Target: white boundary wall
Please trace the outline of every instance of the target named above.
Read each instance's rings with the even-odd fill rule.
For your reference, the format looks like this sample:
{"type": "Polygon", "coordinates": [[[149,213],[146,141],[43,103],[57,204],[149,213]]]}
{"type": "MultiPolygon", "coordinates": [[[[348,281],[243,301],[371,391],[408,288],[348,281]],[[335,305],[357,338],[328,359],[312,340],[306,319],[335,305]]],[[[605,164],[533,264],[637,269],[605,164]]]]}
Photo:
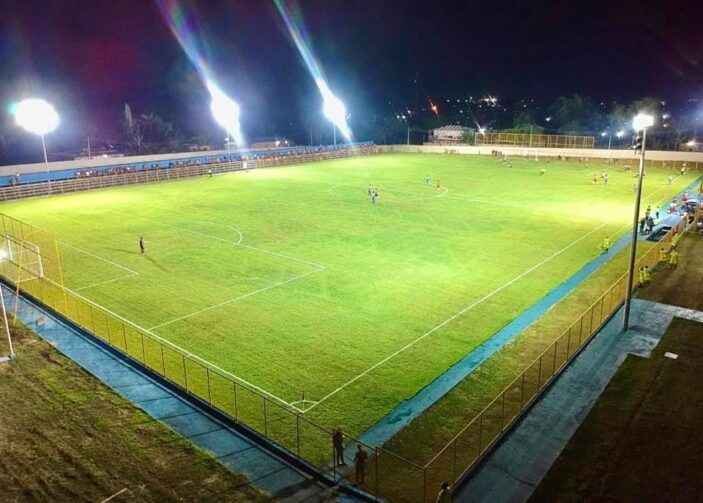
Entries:
{"type": "MultiPolygon", "coordinates": [[[[457,145],[376,145],[378,152],[432,153],[470,155],[491,155],[494,150],[509,156],[553,157],[562,156],[570,158],[577,158],[581,157],[593,159],[619,159],[636,161],[638,158],[632,150],[614,149],[583,149],[515,147],[499,145],[483,145],[479,146],[457,145]]],[[[649,161],[661,161],[695,163],[690,166],[696,168],[696,163],[703,169],[703,153],[697,152],[681,152],[648,150],[645,157],[649,161]]]]}

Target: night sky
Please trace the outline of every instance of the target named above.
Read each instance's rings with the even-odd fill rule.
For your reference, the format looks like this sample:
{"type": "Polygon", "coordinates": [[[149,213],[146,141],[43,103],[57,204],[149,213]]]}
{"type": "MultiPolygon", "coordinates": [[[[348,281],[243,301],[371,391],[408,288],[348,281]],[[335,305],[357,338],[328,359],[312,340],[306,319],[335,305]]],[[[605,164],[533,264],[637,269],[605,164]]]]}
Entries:
{"type": "MultiPolygon", "coordinates": [[[[525,98],[548,102],[560,95],[582,93],[599,101],[629,100],[649,95],[680,101],[703,95],[703,2],[675,0],[634,2],[600,1],[527,2],[521,1],[302,0],[298,3],[313,45],[334,91],[345,100],[352,114],[386,113],[400,106],[415,107],[415,73],[420,75],[420,102],[449,96],[490,93],[506,100],[525,98]]],[[[198,76],[151,0],[3,0],[0,23],[0,98],[5,103],[31,94],[42,96],[53,102],[61,114],[63,134],[111,134],[126,102],[137,112],[157,112],[190,134],[210,122],[207,95],[198,76]]],[[[255,135],[286,134],[319,117],[320,104],[316,88],[287,37],[272,2],[265,0],[201,0],[183,2],[207,47],[208,62],[227,92],[242,104],[244,128],[255,135]]]]}

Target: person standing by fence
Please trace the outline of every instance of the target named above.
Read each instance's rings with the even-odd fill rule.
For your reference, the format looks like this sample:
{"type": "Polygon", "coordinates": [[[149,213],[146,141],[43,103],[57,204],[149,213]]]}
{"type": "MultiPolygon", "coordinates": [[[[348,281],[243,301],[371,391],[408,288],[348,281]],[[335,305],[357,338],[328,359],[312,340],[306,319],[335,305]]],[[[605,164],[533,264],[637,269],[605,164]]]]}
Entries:
{"type": "Polygon", "coordinates": [[[436,499],[436,503],[451,503],[453,499],[450,485],[447,482],[443,482],[441,488],[436,499]]]}
{"type": "Polygon", "coordinates": [[[335,455],[335,462],[337,466],[341,466],[346,465],[343,455],[344,447],[344,435],[341,430],[335,429],[332,436],[333,446],[334,451],[335,455]]]}
{"type": "Polygon", "coordinates": [[[363,485],[365,480],[365,462],[368,457],[368,453],[364,450],[361,444],[357,444],[357,451],[354,458],[355,464],[355,472],[356,480],[357,484],[363,485]]]}

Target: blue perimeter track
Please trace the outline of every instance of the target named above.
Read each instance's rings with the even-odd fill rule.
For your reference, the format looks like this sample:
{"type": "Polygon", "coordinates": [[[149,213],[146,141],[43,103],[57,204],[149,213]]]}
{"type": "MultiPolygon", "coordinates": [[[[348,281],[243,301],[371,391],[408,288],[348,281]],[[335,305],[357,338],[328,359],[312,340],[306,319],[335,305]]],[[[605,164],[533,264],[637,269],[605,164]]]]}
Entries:
{"type": "MultiPolygon", "coordinates": [[[[563,299],[594,272],[608,261],[619,251],[630,244],[632,236],[629,232],[618,240],[611,248],[609,253],[604,253],[588,263],[570,278],[555,288],[515,319],[460,360],[411,398],[402,402],[359,437],[362,441],[372,445],[379,446],[384,444],[439,400],[474,371],[550,309],[554,304],[563,299]]],[[[677,195],[678,200],[685,191],[690,193],[698,188],[703,177],[700,177],[677,195]]],[[[669,205],[665,203],[660,209],[663,220],[669,205]]]]}

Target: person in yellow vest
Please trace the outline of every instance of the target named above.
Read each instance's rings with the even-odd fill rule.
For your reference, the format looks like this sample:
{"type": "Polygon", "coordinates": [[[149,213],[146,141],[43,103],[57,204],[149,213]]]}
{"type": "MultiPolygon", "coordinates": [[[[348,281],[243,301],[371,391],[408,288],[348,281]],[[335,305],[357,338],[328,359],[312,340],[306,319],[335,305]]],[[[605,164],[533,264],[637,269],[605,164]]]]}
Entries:
{"type": "Polygon", "coordinates": [[[651,279],[651,269],[648,267],[650,266],[645,265],[644,268],[644,285],[648,285],[650,283],[651,279]]]}
{"type": "Polygon", "coordinates": [[[606,236],[604,239],[602,244],[601,247],[603,251],[603,253],[608,253],[611,246],[611,241],[609,236],[606,236]]]}
{"type": "Polygon", "coordinates": [[[639,282],[641,286],[645,286],[646,285],[646,281],[645,276],[644,267],[641,267],[638,272],[638,274],[639,282]]]}
{"type": "Polygon", "coordinates": [[[669,263],[671,269],[676,269],[678,265],[679,259],[679,253],[676,249],[672,249],[670,253],[669,263]]]}
{"type": "Polygon", "coordinates": [[[668,254],[667,250],[663,247],[662,246],[659,252],[659,262],[662,263],[666,263],[668,260],[668,254]]]}

